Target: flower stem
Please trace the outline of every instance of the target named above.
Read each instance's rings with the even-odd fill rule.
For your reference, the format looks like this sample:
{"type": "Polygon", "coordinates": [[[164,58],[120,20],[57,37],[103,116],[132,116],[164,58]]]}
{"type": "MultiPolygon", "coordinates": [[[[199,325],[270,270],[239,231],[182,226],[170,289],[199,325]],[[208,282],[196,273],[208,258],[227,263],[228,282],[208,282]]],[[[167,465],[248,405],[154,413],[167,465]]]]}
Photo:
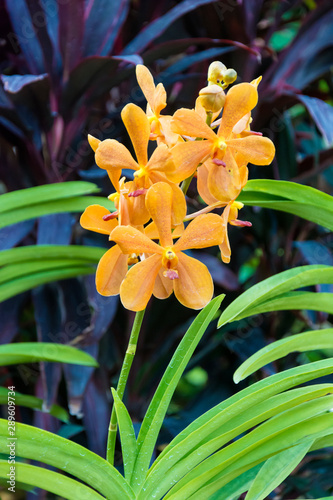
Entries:
{"type": "MultiPolygon", "coordinates": [[[[185,196],[187,192],[191,182],[195,174],[195,171],[191,176],[184,180],[181,185],[181,189],[183,192],[185,196]]],[[[207,112],[206,119],[206,124],[211,127],[212,117],[213,116],[212,112],[207,112]]],[[[199,139],[201,138],[197,139],[195,140],[201,140],[199,139]]]]}
{"type": "MultiPolygon", "coordinates": [[[[135,316],[125,357],[123,362],[117,386],[117,393],[122,401],[127,381],[136,351],[137,344],[140,331],[145,311],[145,309],[141,311],[138,311],[135,316]]],[[[113,466],[117,431],[117,419],[114,405],[113,405],[109,427],[107,446],[106,459],[113,466]]]]}

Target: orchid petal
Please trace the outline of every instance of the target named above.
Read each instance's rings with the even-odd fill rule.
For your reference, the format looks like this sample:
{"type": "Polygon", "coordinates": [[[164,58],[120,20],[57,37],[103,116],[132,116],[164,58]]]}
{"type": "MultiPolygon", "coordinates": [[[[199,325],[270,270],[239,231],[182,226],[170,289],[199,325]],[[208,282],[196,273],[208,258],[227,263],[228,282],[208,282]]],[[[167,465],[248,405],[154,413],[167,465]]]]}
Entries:
{"type": "Polygon", "coordinates": [[[171,214],[173,195],[173,189],[166,183],[160,182],[152,185],[149,189],[146,195],[146,206],[152,218],[156,225],[159,234],[162,247],[172,246],[171,225],[171,214]]]}
{"type": "Polygon", "coordinates": [[[233,128],[239,121],[242,118],[256,106],[258,99],[257,88],[249,83],[242,83],[232,87],[227,94],[222,116],[221,124],[218,132],[218,136],[228,139],[232,132],[233,128]]]}
{"type": "Polygon", "coordinates": [[[149,221],[150,215],[146,207],[145,202],[145,195],[141,195],[136,197],[132,197],[129,202],[129,213],[131,225],[135,226],[142,225],[149,221]]]}
{"type": "Polygon", "coordinates": [[[269,138],[254,135],[237,139],[228,140],[228,148],[230,148],[233,153],[237,151],[237,160],[239,156],[239,154],[243,161],[252,163],[256,165],[267,165],[271,163],[274,157],[275,153],[275,148],[273,142],[269,138]]]}
{"type": "MultiPolygon", "coordinates": [[[[144,234],[151,239],[159,239],[159,234],[155,223],[151,222],[150,224],[146,226],[144,230],[144,234]]],[[[184,230],[184,224],[181,224],[176,226],[172,233],[172,238],[174,239],[178,238],[183,234],[184,230]]]]}
{"type": "Polygon", "coordinates": [[[221,244],[224,238],[225,231],[220,216],[216,214],[204,214],[194,218],[186,228],[183,234],[173,247],[173,251],[177,252],[189,249],[199,249],[221,244]]]}
{"type": "Polygon", "coordinates": [[[143,65],[136,65],[136,77],[139,85],[143,93],[152,110],[154,107],[154,102],[155,86],[153,77],[147,67],[143,65]]]}
{"type": "Polygon", "coordinates": [[[153,152],[147,165],[147,171],[161,171],[167,174],[171,172],[175,171],[175,166],[171,152],[171,150],[164,144],[160,144],[153,152]]]}
{"type": "Polygon", "coordinates": [[[196,138],[200,138],[207,139],[213,142],[216,140],[216,135],[201,116],[193,110],[182,108],[177,110],[173,117],[172,124],[172,129],[175,133],[196,138]]]}
{"type": "Polygon", "coordinates": [[[99,233],[109,235],[112,231],[118,224],[118,221],[115,219],[104,221],[103,216],[110,215],[110,211],[102,206],[98,205],[89,205],[85,210],[80,219],[80,223],[83,228],[89,230],[99,233]]]}
{"type": "Polygon", "coordinates": [[[172,205],[171,216],[171,222],[172,226],[177,226],[182,223],[186,215],[187,208],[186,201],[184,194],[180,187],[173,183],[169,185],[171,186],[173,193],[172,205]]]}
{"type": "Polygon", "coordinates": [[[152,241],[146,236],[136,228],[129,226],[118,226],[113,230],[111,234],[110,239],[114,241],[118,244],[121,249],[123,253],[128,254],[134,253],[139,254],[145,253],[152,254],[163,254],[163,248],[152,241]]]}
{"type": "Polygon", "coordinates": [[[124,145],[113,139],[106,139],[100,143],[95,154],[95,159],[96,163],[100,168],[108,170],[115,169],[126,169],[137,170],[138,166],[132,157],[128,149],[124,145]]]}
{"type": "Polygon", "coordinates": [[[119,294],[120,286],[125,276],[128,269],[127,260],[128,256],[123,254],[118,245],[115,245],[103,255],[99,262],[96,273],[96,286],[97,290],[101,295],[108,296],[119,294]]]}
{"type": "Polygon", "coordinates": [[[179,260],[177,267],[179,278],[173,281],[174,292],[178,301],[186,307],[193,309],[201,309],[211,300],[214,290],[213,281],[209,272],[206,266],[197,260],[188,256],[184,252],[177,255],[179,260]]]}
{"type": "Polygon", "coordinates": [[[134,265],[127,273],[120,287],[120,298],[125,308],[134,311],[141,311],[145,308],[153,292],[157,275],[162,265],[161,255],[153,255],[134,265]]]}
{"type": "Polygon", "coordinates": [[[239,168],[229,149],[227,148],[224,159],[226,166],[217,165],[212,162],[209,163],[209,171],[207,183],[207,187],[213,196],[222,202],[228,202],[235,199],[239,194],[242,187],[239,168]]]}
{"type": "Polygon", "coordinates": [[[169,297],[173,291],[173,281],[163,276],[163,269],[160,269],[156,277],[153,293],[154,296],[159,299],[165,299],[169,297]]]}
{"type": "Polygon", "coordinates": [[[159,116],[160,112],[165,108],[167,104],[166,101],[166,92],[164,87],[162,83],[160,83],[156,86],[154,94],[154,101],[152,110],[153,110],[156,116],[159,116]]]}
{"type": "Polygon", "coordinates": [[[132,142],[138,162],[140,166],[145,166],[148,161],[147,151],[150,134],[150,124],[146,115],[142,109],[132,103],[129,103],[122,109],[121,116],[132,142]]]}
{"type": "Polygon", "coordinates": [[[201,162],[205,161],[210,154],[212,146],[211,142],[206,140],[201,141],[191,141],[178,144],[171,149],[176,168],[175,172],[168,174],[168,178],[173,182],[177,183],[191,176],[201,162]]]}
{"type": "Polygon", "coordinates": [[[207,185],[210,166],[212,165],[210,160],[207,160],[204,164],[199,167],[197,171],[197,189],[201,197],[207,205],[212,205],[219,201],[217,198],[212,195],[207,185]]]}
{"type": "MultiPolygon", "coordinates": [[[[174,132],[172,131],[172,127],[171,123],[172,121],[172,117],[168,115],[164,115],[159,117],[159,122],[161,127],[161,131],[164,137],[164,140],[166,144],[170,147],[174,146],[178,141],[180,136],[174,132]]],[[[157,140],[162,140],[161,138],[157,140]]]]}
{"type": "Polygon", "coordinates": [[[88,140],[89,144],[93,150],[95,153],[98,147],[101,142],[100,140],[89,134],[88,135],[88,140]]]}

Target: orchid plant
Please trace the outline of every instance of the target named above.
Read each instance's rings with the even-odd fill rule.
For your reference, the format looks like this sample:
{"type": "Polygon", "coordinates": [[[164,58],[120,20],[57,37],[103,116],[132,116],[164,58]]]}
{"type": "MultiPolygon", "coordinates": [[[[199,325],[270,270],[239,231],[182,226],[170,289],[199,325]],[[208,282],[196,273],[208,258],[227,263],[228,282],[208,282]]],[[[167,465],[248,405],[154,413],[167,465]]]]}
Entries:
{"type": "MultiPolygon", "coordinates": [[[[207,86],[200,91],[193,109],[178,109],[172,117],[162,113],[166,105],[166,91],[160,82],[156,87],[149,69],[139,64],[136,69],[138,83],[147,99],[146,112],[131,102],[120,113],[133,145],[135,158],[124,145],[113,139],[101,140],[88,136],[97,165],[107,172],[115,191],[108,197],[114,205],[114,212],[99,204],[88,205],[81,217],[82,227],[108,236],[112,246],[100,259],[96,274],[96,288],[104,296],[119,295],[124,307],[136,313],[117,387],[112,389],[114,405],[111,415],[105,459],[70,441],[45,431],[21,424],[16,425],[19,457],[41,461],[69,473],[72,477],[22,462],[17,464],[17,482],[23,488],[40,487],[66,498],[133,500],[163,499],[182,500],[236,500],[247,491],[246,500],[264,500],[299,464],[308,452],[333,444],[333,386],[328,383],[295,387],[333,372],[333,358],[326,359],[288,370],[259,381],[222,402],[195,420],[167,445],[152,464],[152,458],[167,409],[179,381],[195,349],[209,324],[216,318],[224,296],[215,297],[212,277],[204,264],[186,253],[190,250],[218,246],[223,262],[228,263],[232,257],[227,226],[250,227],[252,223],[238,219],[238,212],[243,206],[241,193],[248,181],[248,164],[267,165],[273,160],[275,149],[272,141],[251,129],[251,112],[257,103],[260,78],[250,83],[234,84],[237,73],[216,60],[209,66],[207,86]],[[153,397],[137,436],[123,398],[147,305],[152,296],[163,301],[173,293],[182,306],[200,311],[178,346],[153,397]],[[205,206],[193,213],[185,195],[195,177],[198,194],[205,206]],[[118,428],[122,448],[124,475],[113,466],[118,428]],[[149,158],[147,149],[151,142],[156,146],[149,158]],[[126,180],[128,171],[133,171],[132,179],[126,180]]],[[[289,270],[267,279],[247,290],[223,311],[218,322],[218,327],[254,314],[281,309],[308,307],[331,311],[331,299],[323,293],[293,292],[298,288],[324,283],[333,283],[333,267],[312,265],[289,270]]],[[[236,383],[268,363],[293,351],[332,348],[332,329],[308,332],[272,344],[247,360],[235,373],[236,383]]],[[[6,421],[0,421],[0,445],[6,447],[6,421]]],[[[0,477],[5,477],[7,462],[0,460],[0,477]]]]}

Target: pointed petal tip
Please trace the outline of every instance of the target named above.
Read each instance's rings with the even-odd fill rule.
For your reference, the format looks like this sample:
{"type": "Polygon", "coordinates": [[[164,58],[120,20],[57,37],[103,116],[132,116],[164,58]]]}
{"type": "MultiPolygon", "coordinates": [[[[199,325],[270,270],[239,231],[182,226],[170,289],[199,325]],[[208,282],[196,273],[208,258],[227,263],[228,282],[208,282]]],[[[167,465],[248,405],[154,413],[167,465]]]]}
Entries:
{"type": "Polygon", "coordinates": [[[89,134],[88,135],[88,140],[89,144],[93,150],[95,153],[98,147],[101,142],[100,140],[89,134]]]}

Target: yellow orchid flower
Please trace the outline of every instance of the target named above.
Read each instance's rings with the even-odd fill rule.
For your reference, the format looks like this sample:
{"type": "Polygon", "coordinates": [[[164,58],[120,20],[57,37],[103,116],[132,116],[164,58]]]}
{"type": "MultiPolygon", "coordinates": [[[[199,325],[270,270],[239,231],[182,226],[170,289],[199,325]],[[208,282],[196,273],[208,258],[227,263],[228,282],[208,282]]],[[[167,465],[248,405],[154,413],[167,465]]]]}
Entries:
{"type": "Polygon", "coordinates": [[[165,143],[170,147],[176,144],[179,139],[179,135],[174,133],[171,128],[171,121],[172,117],[168,115],[160,115],[161,111],[166,107],[166,92],[162,83],[160,83],[155,87],[154,79],[147,67],[143,65],[136,65],[136,75],[138,83],[147,101],[147,107],[146,112],[151,128],[150,140],[155,140],[159,143],[165,143]]]}
{"type": "Polygon", "coordinates": [[[131,139],[136,154],[137,160],[136,162],[129,151],[124,145],[113,139],[107,139],[98,143],[95,152],[95,159],[96,163],[99,167],[108,171],[111,180],[117,190],[117,182],[113,179],[120,179],[121,169],[127,169],[134,170],[134,179],[136,190],[143,189],[148,189],[152,184],[156,182],[169,180],[169,174],[175,170],[175,166],[169,148],[164,144],[158,145],[149,159],[147,153],[150,134],[150,126],[149,121],[143,110],[134,104],[130,103],[123,108],[121,115],[123,121],[131,139]]]}
{"type": "Polygon", "coordinates": [[[118,226],[111,232],[111,239],[116,242],[125,254],[137,253],[149,256],[133,266],[128,272],[120,288],[120,298],[125,308],[135,311],[139,311],[145,308],[152,294],[161,299],[167,298],[173,291],[180,302],[187,307],[194,309],[201,309],[209,302],[213,294],[213,283],[209,272],[205,265],[193,258],[186,255],[183,251],[192,248],[203,248],[221,244],[224,238],[224,229],[219,216],[214,214],[209,214],[200,216],[190,223],[176,243],[173,243],[171,227],[172,227],[171,212],[173,192],[170,186],[165,183],[157,183],[150,188],[146,196],[146,205],[155,224],[159,235],[160,246],[133,227],[118,226]]]}
{"type": "Polygon", "coordinates": [[[195,171],[199,164],[204,162],[210,157],[213,161],[210,178],[210,190],[214,195],[215,176],[219,175],[220,168],[226,166],[230,172],[235,172],[239,165],[246,165],[250,162],[259,165],[268,165],[272,160],[275,153],[274,145],[270,139],[255,135],[238,138],[233,138],[233,127],[256,106],[258,98],[256,86],[249,83],[241,83],[231,88],[227,94],[221,122],[217,134],[213,131],[195,111],[182,108],[176,112],[173,119],[173,130],[180,135],[203,139],[199,141],[189,141],[178,144],[171,149],[177,170],[169,175],[174,182],[179,182],[191,176],[195,171]],[[237,161],[234,159],[237,154],[237,161]]]}

